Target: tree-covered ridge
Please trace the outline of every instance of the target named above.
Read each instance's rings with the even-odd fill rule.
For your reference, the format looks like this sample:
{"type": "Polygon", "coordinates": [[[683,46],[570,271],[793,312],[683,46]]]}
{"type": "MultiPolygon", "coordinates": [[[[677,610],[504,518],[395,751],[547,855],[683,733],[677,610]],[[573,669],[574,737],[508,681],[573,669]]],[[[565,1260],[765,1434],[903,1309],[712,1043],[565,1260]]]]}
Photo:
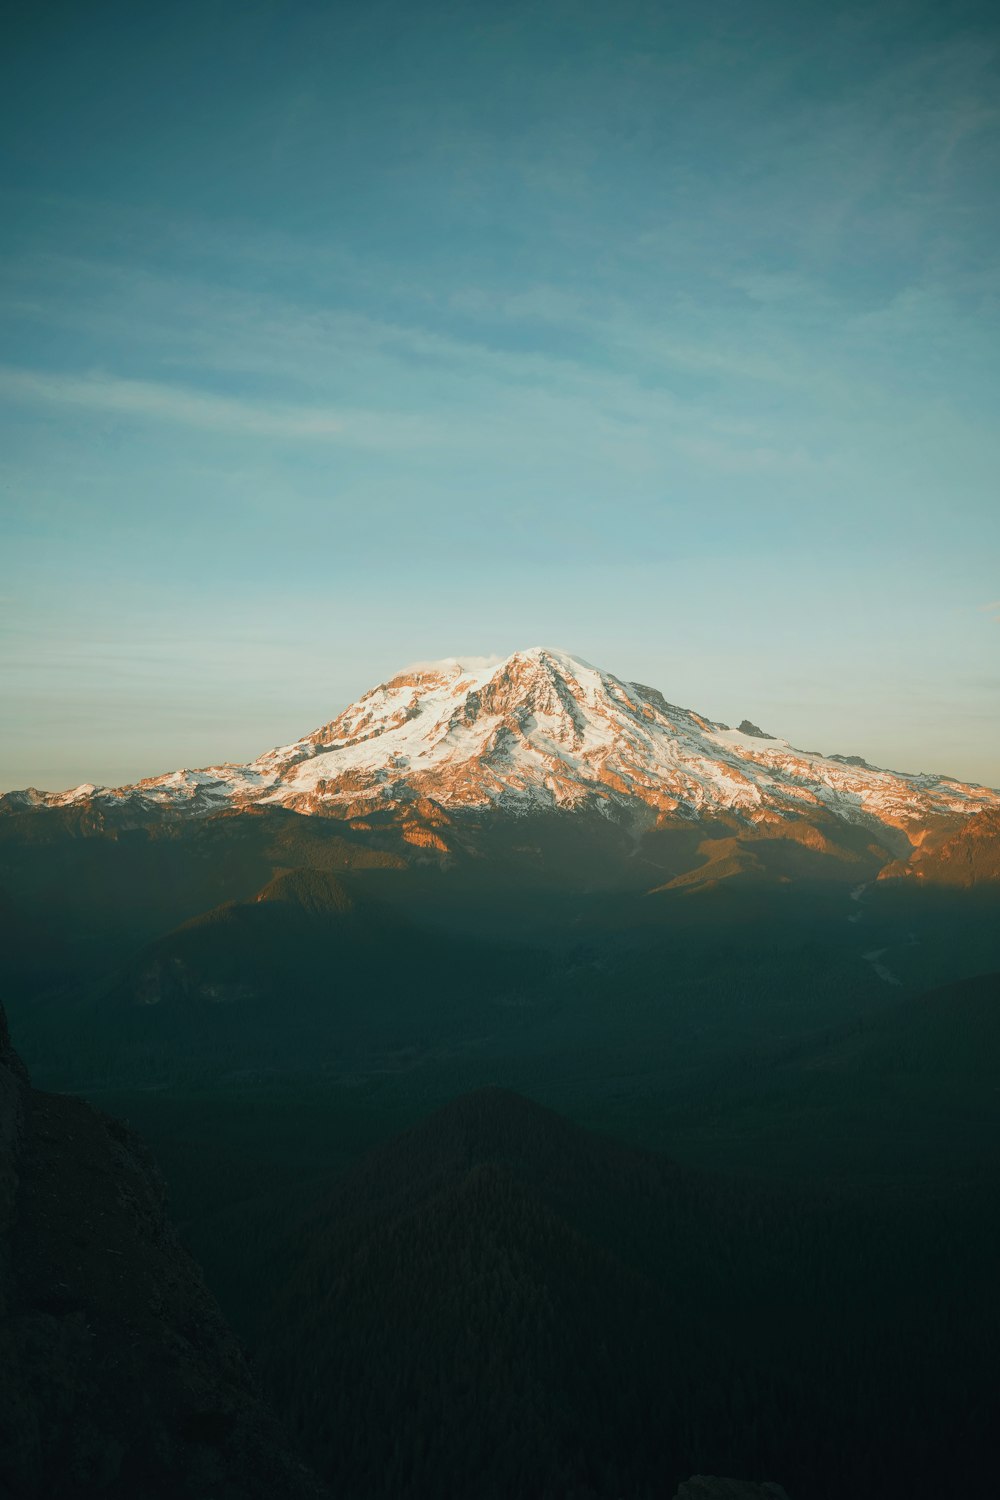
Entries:
{"type": "Polygon", "coordinates": [[[777,1474],[801,1500],[833,1500],[846,1494],[937,1496],[956,1452],[973,1468],[991,1463],[980,1416],[993,1391],[993,1351],[1000,1327],[983,1216],[966,1204],[961,1221],[969,1243],[956,1245],[957,1220],[914,1238],[908,1215],[843,1192],[794,1193],[683,1171],[667,1160],[590,1135],[504,1089],[467,1095],[364,1159],[298,1231],[282,1261],[293,1267],[260,1337],[260,1359],[266,1385],[323,1475],[344,1495],[419,1497],[438,1493],[494,1496],[662,1497],[691,1473],[777,1474]]]}

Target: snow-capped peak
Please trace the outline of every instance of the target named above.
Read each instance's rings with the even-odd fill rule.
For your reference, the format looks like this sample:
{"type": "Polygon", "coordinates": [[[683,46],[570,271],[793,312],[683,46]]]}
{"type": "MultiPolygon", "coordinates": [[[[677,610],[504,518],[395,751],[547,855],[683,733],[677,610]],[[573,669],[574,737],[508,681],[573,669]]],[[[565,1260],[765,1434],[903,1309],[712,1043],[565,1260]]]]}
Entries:
{"type": "MultiPolygon", "coordinates": [[[[140,800],[178,813],[262,804],[358,819],[373,812],[417,805],[450,809],[523,811],[584,806],[644,820],[729,813],[751,820],[829,810],[851,821],[890,823],[912,834],[933,814],[967,815],[1000,804],[1000,793],[942,778],[891,773],[848,760],[801,751],[745,720],[737,730],[670,703],[658,690],[614,676],[561,649],[534,646],[501,660],[459,657],[415,664],[366,693],[334,719],[298,741],[267,752],[248,765],[176,772],[115,791],[85,789],[97,803],[140,800]]],[[[85,788],[42,798],[49,805],[80,800],[85,788]]]]}

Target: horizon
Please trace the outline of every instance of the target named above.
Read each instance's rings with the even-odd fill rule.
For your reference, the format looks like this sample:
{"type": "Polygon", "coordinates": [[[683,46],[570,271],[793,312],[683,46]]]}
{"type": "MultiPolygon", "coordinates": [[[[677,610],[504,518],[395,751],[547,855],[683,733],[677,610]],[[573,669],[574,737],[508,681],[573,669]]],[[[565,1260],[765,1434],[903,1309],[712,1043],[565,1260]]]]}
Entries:
{"type": "Polygon", "coordinates": [[[0,175],[0,443],[1,787],[121,784],[165,767],[244,759],[342,708],[409,658],[507,652],[525,639],[573,640],[585,657],[727,722],[747,716],[795,743],[1000,786],[1000,430],[998,26],[985,4],[855,3],[814,14],[783,0],[752,8],[585,4],[342,7],[181,3],[157,13],[102,1],[22,12],[11,22],[1,111],[9,146],[0,175]]]}

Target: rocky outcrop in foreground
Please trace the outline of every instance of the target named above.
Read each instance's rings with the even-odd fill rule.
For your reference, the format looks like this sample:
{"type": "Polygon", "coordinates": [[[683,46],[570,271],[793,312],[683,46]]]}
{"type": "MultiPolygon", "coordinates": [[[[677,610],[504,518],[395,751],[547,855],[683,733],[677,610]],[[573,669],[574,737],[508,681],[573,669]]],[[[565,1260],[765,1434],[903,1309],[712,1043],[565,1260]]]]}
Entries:
{"type": "Polygon", "coordinates": [[[113,1500],[320,1500],[327,1493],[288,1450],[276,1421],[259,1396],[239,1345],[164,1215],[162,1183],[143,1146],[127,1128],[76,1099],[35,1090],[9,1042],[5,1017],[0,1013],[0,1496],[21,1499],[100,1497],[113,1500]]]}

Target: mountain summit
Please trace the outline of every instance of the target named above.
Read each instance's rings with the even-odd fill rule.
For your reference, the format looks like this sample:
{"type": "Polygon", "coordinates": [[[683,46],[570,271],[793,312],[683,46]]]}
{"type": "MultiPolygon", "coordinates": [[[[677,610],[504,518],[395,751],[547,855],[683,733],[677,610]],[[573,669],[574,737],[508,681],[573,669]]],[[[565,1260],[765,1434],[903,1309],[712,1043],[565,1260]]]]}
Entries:
{"type": "Polygon", "coordinates": [[[190,814],[268,805],[353,819],[410,808],[513,813],[583,808],[648,825],[726,813],[742,821],[831,813],[851,823],[890,825],[912,836],[931,818],[963,818],[1000,804],[1000,793],[935,775],[892,773],[849,759],[796,749],[745,720],[737,730],[670,703],[656,689],[615,676],[563,651],[538,646],[487,665],[454,659],[414,667],[375,687],[333,720],[296,742],[268,751],[250,764],[183,770],[112,790],[85,785],[64,793],[18,792],[0,799],[7,809],[79,803],[190,814]]]}

